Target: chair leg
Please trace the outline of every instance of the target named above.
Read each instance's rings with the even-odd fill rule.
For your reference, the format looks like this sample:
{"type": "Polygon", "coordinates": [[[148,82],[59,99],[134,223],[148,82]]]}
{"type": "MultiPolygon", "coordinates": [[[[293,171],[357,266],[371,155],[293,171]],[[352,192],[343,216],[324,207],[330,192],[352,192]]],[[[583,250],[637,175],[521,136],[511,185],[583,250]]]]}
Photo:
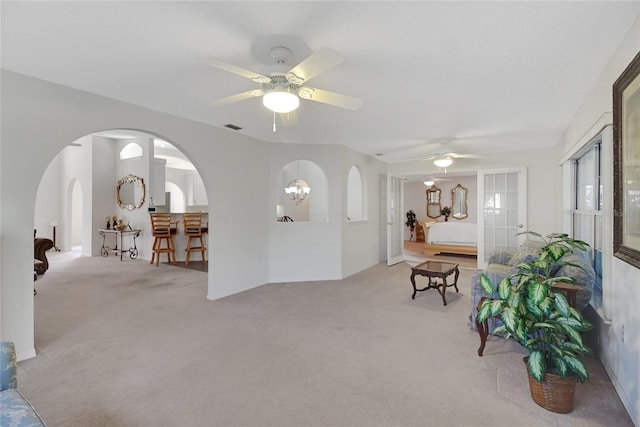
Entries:
{"type": "Polygon", "coordinates": [[[202,256],[202,261],[203,265],[206,264],[206,257],[205,252],[206,250],[203,239],[203,235],[199,236],[200,240],[200,244],[202,256]]]}
{"type": "Polygon", "coordinates": [[[171,253],[173,257],[173,264],[175,267],[177,259],[176,261],[176,259],[175,242],[174,244],[173,236],[170,236],[169,238],[171,253]]]}
{"type": "Polygon", "coordinates": [[[150,263],[151,264],[153,264],[155,260],[156,254],[156,248],[158,240],[157,236],[156,238],[155,236],[154,241],[152,247],[152,257],[150,263]]]}
{"type": "Polygon", "coordinates": [[[190,236],[189,235],[187,245],[185,250],[186,252],[185,266],[188,266],[190,261],[191,245],[192,237],[190,236]]]}

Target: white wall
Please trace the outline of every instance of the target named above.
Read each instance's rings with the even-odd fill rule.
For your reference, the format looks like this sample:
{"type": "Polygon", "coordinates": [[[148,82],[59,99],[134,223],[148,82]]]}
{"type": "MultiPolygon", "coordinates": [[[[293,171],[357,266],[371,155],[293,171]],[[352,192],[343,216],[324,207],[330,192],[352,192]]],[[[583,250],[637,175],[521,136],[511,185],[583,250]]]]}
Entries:
{"type": "MultiPolygon", "coordinates": [[[[603,252],[603,265],[606,270],[609,265],[611,271],[603,271],[603,279],[605,312],[609,318],[605,320],[594,313],[589,318],[595,323],[597,352],[617,391],[635,424],[640,426],[640,309],[640,270],[616,258],[611,255],[613,214],[611,194],[604,201],[605,224],[608,229],[603,234],[608,241],[607,250],[603,252]]],[[[589,140],[601,127],[603,117],[608,118],[612,109],[612,86],[615,81],[640,50],[640,18],[639,18],[603,72],[591,93],[586,97],[583,105],[564,132],[560,145],[561,158],[565,158],[589,140]]],[[[607,172],[603,176],[606,188],[612,188],[611,183],[613,178],[611,165],[607,164],[604,168],[607,172]]],[[[564,182],[565,187],[571,183],[564,182]]],[[[603,144],[607,143],[604,137],[603,144]]]]}
{"type": "MultiPolygon", "coordinates": [[[[41,178],[54,157],[68,144],[85,135],[108,129],[136,129],[156,134],[179,148],[200,170],[209,194],[213,195],[209,217],[209,283],[208,298],[218,298],[268,283],[267,234],[268,227],[255,220],[272,215],[268,186],[264,178],[270,174],[266,162],[268,145],[239,134],[57,85],[3,70],[2,75],[2,161],[0,171],[2,186],[0,194],[3,208],[0,225],[1,265],[0,279],[2,323],[0,329],[2,337],[15,342],[20,360],[34,356],[33,292],[24,284],[32,281],[32,238],[36,195],[41,178]],[[227,185],[233,179],[234,186],[227,185]]],[[[93,221],[87,232],[95,235],[95,229],[104,225],[104,212],[113,209],[115,176],[98,185],[81,177],[84,199],[94,202],[82,210],[93,221]],[[97,197],[94,192],[106,196],[97,197]]],[[[93,154],[87,168],[98,168],[114,162],[104,162],[105,156],[116,156],[108,149],[109,144],[99,144],[94,139],[91,143],[93,154]]],[[[69,206],[64,198],[63,205],[69,206]]]]}
{"type": "Polygon", "coordinates": [[[341,165],[341,211],[338,220],[341,224],[343,237],[342,244],[342,277],[347,277],[386,259],[386,165],[378,160],[342,146],[340,155],[341,165]],[[363,182],[365,209],[364,216],[366,220],[356,221],[347,221],[348,199],[348,177],[349,171],[353,165],[358,165],[363,182]],[[380,197],[381,193],[385,195],[384,199],[380,197]],[[379,178],[383,176],[383,181],[379,178]]]}
{"type": "MultiPolygon", "coordinates": [[[[233,132],[2,70],[2,150],[0,202],[12,208],[3,210],[0,219],[0,279],[2,323],[0,329],[2,337],[14,341],[20,360],[35,356],[33,310],[33,293],[23,283],[32,281],[31,254],[33,250],[31,235],[35,220],[36,197],[41,179],[54,158],[62,151],[60,163],[61,216],[70,222],[73,183],[78,180],[83,190],[84,237],[83,246],[86,255],[98,256],[101,240],[96,230],[105,226],[105,216],[115,211],[115,184],[120,177],[116,167],[119,151],[111,139],[90,135],[95,132],[112,129],[133,129],[156,135],[181,150],[200,172],[209,197],[208,287],[207,298],[216,299],[271,282],[295,280],[317,280],[338,279],[379,262],[380,242],[379,223],[375,215],[368,221],[345,230],[347,173],[353,163],[369,168],[366,179],[374,183],[386,172],[384,163],[336,145],[269,144],[233,132]],[[309,159],[321,167],[327,179],[328,223],[279,223],[275,221],[276,184],[279,172],[286,163],[299,158],[309,159]],[[64,148],[73,141],[81,143],[81,147],[64,148]]],[[[368,189],[369,211],[376,210],[379,188],[372,184],[368,189]]],[[[70,240],[70,227],[66,227],[65,246],[67,250],[70,240]]]]}

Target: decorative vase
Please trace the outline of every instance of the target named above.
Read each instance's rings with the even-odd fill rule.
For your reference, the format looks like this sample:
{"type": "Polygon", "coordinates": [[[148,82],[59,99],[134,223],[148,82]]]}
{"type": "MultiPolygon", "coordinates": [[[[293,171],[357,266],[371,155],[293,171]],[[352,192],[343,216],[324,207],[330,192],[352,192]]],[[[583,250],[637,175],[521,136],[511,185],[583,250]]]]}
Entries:
{"type": "MultiPolygon", "coordinates": [[[[566,378],[547,372],[545,374],[541,383],[530,375],[527,368],[530,392],[534,402],[543,408],[552,412],[564,414],[572,412],[574,402],[575,388],[577,381],[576,376],[570,376],[566,378]]],[[[527,356],[523,359],[526,367],[527,361],[527,356]]]]}

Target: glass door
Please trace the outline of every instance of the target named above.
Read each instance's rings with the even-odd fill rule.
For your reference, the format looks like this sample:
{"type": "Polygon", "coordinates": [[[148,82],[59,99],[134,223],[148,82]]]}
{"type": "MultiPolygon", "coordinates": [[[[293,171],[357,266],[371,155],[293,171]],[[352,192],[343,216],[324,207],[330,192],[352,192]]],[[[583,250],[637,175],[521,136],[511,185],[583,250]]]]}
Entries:
{"type": "Polygon", "coordinates": [[[403,225],[402,216],[403,194],[403,177],[388,175],[387,180],[387,265],[394,265],[404,260],[403,249],[403,225]]]}
{"type": "Polygon", "coordinates": [[[509,169],[478,171],[478,268],[485,269],[488,257],[497,250],[515,250],[524,242],[526,236],[517,234],[527,230],[526,225],[527,197],[526,168],[509,169]]]}

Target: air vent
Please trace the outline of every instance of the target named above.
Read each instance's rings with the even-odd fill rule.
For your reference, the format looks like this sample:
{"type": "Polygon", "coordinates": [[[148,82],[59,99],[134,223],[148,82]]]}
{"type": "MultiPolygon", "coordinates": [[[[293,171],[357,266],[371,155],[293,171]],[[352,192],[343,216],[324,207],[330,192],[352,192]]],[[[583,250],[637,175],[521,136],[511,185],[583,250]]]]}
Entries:
{"type": "Polygon", "coordinates": [[[225,124],[224,127],[237,131],[242,129],[241,127],[231,124],[225,124]]]}

